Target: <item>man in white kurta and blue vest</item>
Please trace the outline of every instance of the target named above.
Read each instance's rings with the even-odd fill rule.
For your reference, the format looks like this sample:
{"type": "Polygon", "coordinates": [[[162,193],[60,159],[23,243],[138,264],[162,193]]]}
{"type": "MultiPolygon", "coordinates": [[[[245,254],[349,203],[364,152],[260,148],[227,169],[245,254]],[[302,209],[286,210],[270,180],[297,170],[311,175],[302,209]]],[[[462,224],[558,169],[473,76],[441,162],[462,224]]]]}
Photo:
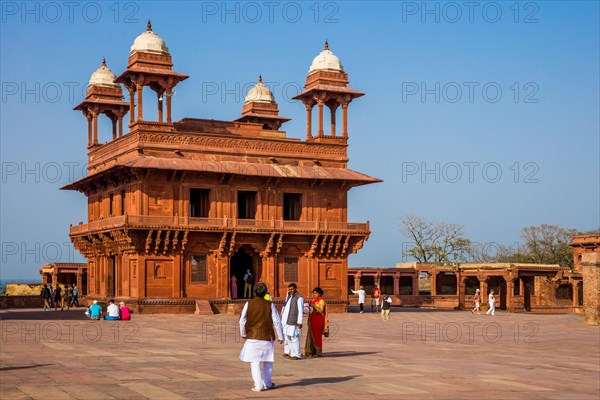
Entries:
{"type": "Polygon", "coordinates": [[[264,299],[267,289],[266,285],[261,282],[255,286],[254,291],[256,297],[249,301],[244,306],[239,323],[240,325],[240,333],[245,342],[240,354],[240,360],[251,363],[251,371],[254,384],[252,391],[258,392],[272,388],[274,384],[272,381],[272,373],[274,358],[274,342],[276,333],[279,343],[283,343],[283,335],[281,321],[277,311],[272,302],[264,299]]]}
{"type": "Polygon", "coordinates": [[[283,356],[292,360],[300,360],[302,357],[300,350],[300,341],[304,304],[304,299],[297,291],[297,286],[294,282],[288,285],[288,292],[282,311],[282,318],[284,338],[284,354],[283,356]]]}

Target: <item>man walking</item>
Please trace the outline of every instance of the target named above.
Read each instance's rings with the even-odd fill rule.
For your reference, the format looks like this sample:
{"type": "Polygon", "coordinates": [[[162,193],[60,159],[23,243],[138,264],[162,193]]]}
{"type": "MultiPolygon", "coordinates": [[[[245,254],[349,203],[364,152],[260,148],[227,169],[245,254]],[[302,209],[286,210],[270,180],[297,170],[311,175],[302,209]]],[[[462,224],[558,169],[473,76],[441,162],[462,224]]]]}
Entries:
{"type": "Polygon", "coordinates": [[[283,335],[281,321],[277,311],[272,302],[264,299],[267,289],[265,283],[259,282],[254,289],[255,297],[245,304],[239,321],[241,337],[246,340],[239,356],[241,361],[247,362],[251,363],[251,371],[254,384],[252,391],[258,392],[272,388],[274,384],[272,381],[272,373],[274,358],[274,337],[276,332],[279,344],[283,343],[283,335]]]}
{"type": "Polygon", "coordinates": [[[284,338],[284,357],[294,360],[301,360],[300,343],[304,303],[304,299],[297,291],[297,286],[294,282],[288,285],[288,293],[282,309],[282,318],[284,338]]]}
{"type": "Polygon", "coordinates": [[[392,301],[391,297],[384,294],[383,299],[381,310],[381,314],[383,322],[387,322],[390,318],[390,312],[392,301]]]}
{"type": "Polygon", "coordinates": [[[355,291],[356,290],[350,290],[354,293],[352,294],[358,294],[358,302],[360,310],[360,314],[362,314],[364,311],[364,304],[366,296],[366,293],[362,286],[360,286],[359,290],[355,291]]]}
{"type": "Polygon", "coordinates": [[[50,308],[50,303],[49,305],[51,294],[50,290],[47,285],[45,283],[41,291],[41,297],[44,303],[43,308],[44,311],[48,311],[50,308]]]}
{"type": "Polygon", "coordinates": [[[488,298],[489,308],[486,314],[491,314],[493,317],[495,314],[495,301],[494,290],[491,290],[489,295],[488,298]]]}
{"type": "Polygon", "coordinates": [[[247,271],[243,278],[244,282],[244,298],[249,299],[251,298],[252,291],[253,275],[250,269],[247,269],[247,271]]]}
{"type": "Polygon", "coordinates": [[[476,292],[473,298],[473,300],[475,304],[475,308],[472,310],[470,311],[473,313],[477,312],[477,314],[480,314],[481,297],[480,290],[480,289],[476,289],[476,292]]]}

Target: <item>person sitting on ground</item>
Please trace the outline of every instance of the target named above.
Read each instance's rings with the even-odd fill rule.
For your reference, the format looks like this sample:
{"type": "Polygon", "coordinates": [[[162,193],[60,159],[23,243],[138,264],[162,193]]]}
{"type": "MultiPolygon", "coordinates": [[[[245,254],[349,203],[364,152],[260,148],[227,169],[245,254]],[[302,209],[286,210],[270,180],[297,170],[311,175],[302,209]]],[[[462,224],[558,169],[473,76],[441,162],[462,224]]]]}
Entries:
{"type": "Polygon", "coordinates": [[[119,320],[120,316],[119,307],[115,304],[114,299],[109,299],[109,304],[107,308],[107,315],[103,318],[106,320],[119,320]]]}
{"type": "Polygon", "coordinates": [[[130,320],[131,318],[131,314],[129,308],[124,304],[126,303],[122,301],[119,303],[120,319],[123,320],[130,320]]]}
{"type": "Polygon", "coordinates": [[[99,303],[98,305],[98,300],[94,300],[92,305],[89,307],[90,319],[93,320],[100,320],[101,318],[102,313],[103,315],[102,307],[99,303]]]}

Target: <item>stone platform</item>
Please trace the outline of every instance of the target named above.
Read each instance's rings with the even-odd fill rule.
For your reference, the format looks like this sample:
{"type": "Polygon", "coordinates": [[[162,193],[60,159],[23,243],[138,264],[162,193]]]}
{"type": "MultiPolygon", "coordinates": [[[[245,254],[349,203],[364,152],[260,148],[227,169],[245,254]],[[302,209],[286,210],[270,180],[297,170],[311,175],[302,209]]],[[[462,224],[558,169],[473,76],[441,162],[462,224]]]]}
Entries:
{"type": "Polygon", "coordinates": [[[282,345],[277,345],[273,380],[278,386],[271,390],[257,393],[250,391],[252,384],[249,365],[238,360],[242,342],[238,335],[237,317],[225,314],[206,316],[182,315],[134,315],[132,321],[88,321],[83,315],[83,309],[67,311],[7,310],[0,311],[0,399],[233,399],[256,398],[284,399],[295,398],[337,399],[346,398],[429,399],[597,399],[600,394],[600,327],[585,325],[582,316],[572,314],[550,315],[497,313],[494,317],[462,311],[433,311],[396,308],[392,310],[391,321],[384,323],[376,313],[331,314],[331,336],[324,342],[324,358],[295,361],[281,359],[282,345]]]}

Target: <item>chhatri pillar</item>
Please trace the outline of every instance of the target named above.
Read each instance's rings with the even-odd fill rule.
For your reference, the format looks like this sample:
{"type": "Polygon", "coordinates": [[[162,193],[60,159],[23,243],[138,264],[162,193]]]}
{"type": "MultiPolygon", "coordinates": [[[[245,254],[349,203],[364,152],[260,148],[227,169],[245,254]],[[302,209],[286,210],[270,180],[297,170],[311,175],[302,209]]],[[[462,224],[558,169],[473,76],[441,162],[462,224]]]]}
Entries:
{"type": "Polygon", "coordinates": [[[583,294],[584,320],[586,324],[596,325],[600,325],[600,252],[593,252],[589,253],[583,253],[580,264],[583,271],[583,294]]]}

